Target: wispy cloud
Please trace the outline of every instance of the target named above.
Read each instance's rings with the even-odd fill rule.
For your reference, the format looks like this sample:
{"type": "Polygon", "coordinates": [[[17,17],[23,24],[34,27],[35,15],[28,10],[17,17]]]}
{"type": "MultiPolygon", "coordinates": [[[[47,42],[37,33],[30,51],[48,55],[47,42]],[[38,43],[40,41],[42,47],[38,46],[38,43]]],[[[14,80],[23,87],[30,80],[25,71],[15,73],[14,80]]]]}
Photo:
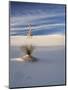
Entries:
{"type": "MultiPolygon", "coordinates": [[[[48,29],[58,27],[64,27],[66,25],[63,23],[56,23],[54,24],[46,24],[48,25],[44,24],[46,25],[33,26],[31,28],[35,31],[36,30],[37,32],[37,29],[41,29],[45,28],[45,30],[48,29]]],[[[9,29],[12,31],[17,30],[26,30],[30,28],[28,27],[24,27],[26,28],[22,27],[20,28],[13,28],[9,29]]]]}
{"type": "MultiPolygon", "coordinates": [[[[50,18],[54,17],[53,18],[60,16],[63,16],[63,13],[60,13],[56,14],[58,13],[52,14],[50,13],[48,14],[40,12],[40,14],[30,15],[21,16],[13,17],[10,18],[10,26],[18,25],[29,24],[27,23],[32,23],[36,20],[42,19],[46,18],[44,19],[50,18]]],[[[45,20],[45,22],[46,22],[46,21],[45,20]]]]}
{"type": "MultiPolygon", "coordinates": [[[[16,8],[16,7],[14,6],[16,9],[15,8],[15,12],[13,12],[13,16],[10,17],[10,35],[16,35],[17,34],[22,35],[20,34],[24,35],[25,31],[29,29],[28,23],[29,25],[31,22],[32,27],[30,28],[32,28],[32,32],[37,32],[39,33],[37,34],[42,34],[38,32],[43,32],[42,31],[45,33],[46,30],[50,30],[48,32],[50,31],[51,33],[50,28],[53,32],[57,32],[55,31],[58,29],[59,34],[61,31],[60,31],[62,27],[62,30],[64,33],[65,21],[65,17],[64,19],[65,15],[64,9],[61,5],[61,7],[58,6],[53,6],[53,7],[48,5],[48,7],[47,5],[45,6],[44,7],[46,7],[45,10],[42,5],[41,7],[40,5],[40,7],[39,9],[37,5],[35,6],[29,6],[32,4],[28,5],[26,6],[28,7],[23,6],[24,4],[22,6],[18,5],[20,6],[16,8]],[[15,13],[16,15],[17,16],[14,15],[15,13]],[[36,8],[31,8],[34,7],[36,8]],[[56,8],[52,8],[54,7],[55,7],[56,8]],[[54,30],[55,28],[56,30],[54,30]]],[[[14,11],[14,8],[13,9],[14,11]]]]}

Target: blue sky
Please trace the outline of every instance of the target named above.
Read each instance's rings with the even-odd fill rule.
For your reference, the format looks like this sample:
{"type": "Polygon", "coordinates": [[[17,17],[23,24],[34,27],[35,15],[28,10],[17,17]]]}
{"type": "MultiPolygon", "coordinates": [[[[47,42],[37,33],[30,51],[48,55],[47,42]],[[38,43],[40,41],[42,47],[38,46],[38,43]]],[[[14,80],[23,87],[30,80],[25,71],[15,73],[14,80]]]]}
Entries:
{"type": "Polygon", "coordinates": [[[33,35],[46,35],[57,34],[64,35],[65,33],[65,7],[64,5],[50,4],[43,4],[39,3],[41,4],[36,3],[32,3],[18,2],[11,2],[10,5],[10,34],[11,36],[20,35],[26,35],[26,33],[29,29],[29,24],[31,24],[32,32],[33,35]]]}

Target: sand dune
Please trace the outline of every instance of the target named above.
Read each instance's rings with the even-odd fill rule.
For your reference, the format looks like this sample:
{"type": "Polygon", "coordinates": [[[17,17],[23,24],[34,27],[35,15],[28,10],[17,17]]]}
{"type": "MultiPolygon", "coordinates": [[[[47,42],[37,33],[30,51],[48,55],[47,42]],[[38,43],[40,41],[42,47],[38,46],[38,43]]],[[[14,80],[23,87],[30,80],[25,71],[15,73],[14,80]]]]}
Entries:
{"type": "Polygon", "coordinates": [[[27,36],[10,36],[10,45],[13,46],[20,46],[28,44],[31,44],[37,46],[56,46],[60,45],[58,46],[66,44],[65,43],[65,39],[64,41],[65,37],[64,35],[47,35],[45,36],[32,36],[32,38],[27,38],[27,36]]]}
{"type": "Polygon", "coordinates": [[[65,42],[64,38],[66,38],[62,35],[50,35],[46,36],[34,36],[31,38],[27,39],[27,37],[25,36],[11,36],[10,39],[10,57],[11,55],[10,60],[10,71],[9,69],[10,73],[10,78],[9,76],[10,80],[9,85],[11,87],[22,87],[33,86],[50,85],[62,85],[60,84],[64,85],[65,83],[65,47],[63,46],[64,44],[64,40],[65,42]],[[26,45],[24,44],[28,44],[32,43],[34,45],[40,46],[40,47],[35,48],[35,49],[32,54],[37,60],[37,62],[24,62],[24,59],[20,58],[25,55],[23,50],[22,52],[21,49],[17,46],[26,45]],[[41,47],[43,46],[47,46],[45,47],[41,47]],[[43,45],[41,46],[39,45],[43,45]],[[51,47],[52,46],[54,47],[51,47]]]}

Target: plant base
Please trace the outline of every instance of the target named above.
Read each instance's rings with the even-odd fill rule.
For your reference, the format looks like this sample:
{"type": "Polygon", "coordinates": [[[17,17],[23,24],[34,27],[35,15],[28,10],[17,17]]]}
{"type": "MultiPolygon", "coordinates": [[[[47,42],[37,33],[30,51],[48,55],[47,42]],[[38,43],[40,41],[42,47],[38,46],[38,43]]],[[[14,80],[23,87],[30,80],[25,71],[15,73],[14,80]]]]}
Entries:
{"type": "Polygon", "coordinates": [[[27,54],[28,55],[26,55],[22,57],[21,56],[22,60],[24,60],[26,62],[30,62],[28,61],[34,62],[38,60],[34,57],[27,54]]]}

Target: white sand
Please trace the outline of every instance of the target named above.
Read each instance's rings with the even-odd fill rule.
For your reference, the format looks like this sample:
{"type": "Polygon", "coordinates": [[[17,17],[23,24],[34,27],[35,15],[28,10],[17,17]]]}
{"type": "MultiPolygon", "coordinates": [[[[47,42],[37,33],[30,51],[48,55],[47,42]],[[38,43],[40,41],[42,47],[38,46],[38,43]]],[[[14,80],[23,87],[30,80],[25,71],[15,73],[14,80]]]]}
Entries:
{"type": "Polygon", "coordinates": [[[34,86],[51,85],[56,85],[65,84],[65,47],[63,46],[65,42],[64,43],[65,36],[61,35],[50,35],[48,36],[34,36],[30,39],[26,39],[28,38],[25,36],[11,36],[10,39],[11,46],[10,47],[11,51],[10,49],[10,57],[11,55],[10,62],[10,79],[9,86],[12,87],[21,87],[34,86]],[[48,47],[43,47],[42,49],[42,46],[40,47],[35,48],[35,49],[32,55],[37,58],[38,61],[34,63],[28,62],[25,63],[23,59],[22,60],[21,56],[24,56],[24,52],[21,52],[20,48],[17,46],[20,46],[26,44],[26,43],[28,44],[32,43],[33,45],[37,45],[50,46],[48,47]],[[52,46],[54,47],[51,47],[52,46]]]}
{"type": "Polygon", "coordinates": [[[12,58],[11,61],[14,61],[23,62],[25,61],[21,58],[12,58]]]}
{"type": "Polygon", "coordinates": [[[27,38],[27,36],[11,36],[10,39],[10,45],[13,46],[19,46],[23,45],[30,44],[37,46],[58,46],[59,45],[60,46],[65,44],[65,36],[63,35],[47,35],[45,36],[32,36],[32,38],[27,38]]]}
{"type": "Polygon", "coordinates": [[[45,47],[43,48],[38,47],[33,54],[33,56],[35,56],[36,57],[38,61],[33,63],[34,62],[25,62],[21,60],[23,59],[19,58],[20,56],[19,52],[17,51],[19,50],[12,49],[12,53],[14,54],[10,54],[16,56],[11,58],[10,59],[10,71],[9,69],[10,73],[10,84],[9,82],[10,87],[20,87],[35,86],[50,85],[58,85],[65,84],[65,52],[64,47],[60,48],[59,47],[55,47],[51,48],[52,47],[47,48],[47,51],[45,47]],[[19,54],[16,54],[17,53],[19,54]]]}

